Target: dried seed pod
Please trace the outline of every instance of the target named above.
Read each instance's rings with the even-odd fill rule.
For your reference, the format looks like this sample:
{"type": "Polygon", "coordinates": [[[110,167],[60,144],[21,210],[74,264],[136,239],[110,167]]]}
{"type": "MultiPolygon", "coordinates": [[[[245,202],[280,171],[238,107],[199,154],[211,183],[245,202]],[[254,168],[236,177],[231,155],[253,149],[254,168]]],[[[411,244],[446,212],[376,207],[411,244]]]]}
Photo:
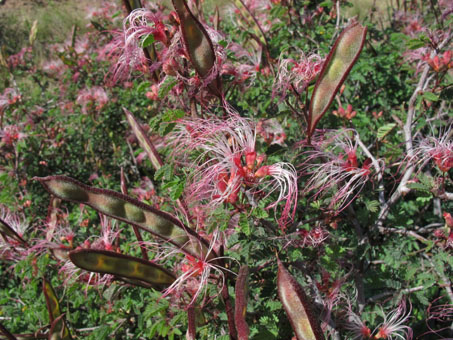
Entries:
{"type": "Polygon", "coordinates": [[[49,318],[51,323],[61,315],[61,312],[59,302],[53,289],[50,283],[44,278],[43,281],[42,287],[45,298],[46,304],[49,314],[49,318]]]}
{"type": "Polygon", "coordinates": [[[88,271],[113,275],[146,282],[156,287],[166,287],[170,285],[174,282],[175,278],[173,274],[162,267],[149,261],[110,251],[90,249],[80,249],[69,252],[69,259],[78,267],[88,271]]]}
{"type": "Polygon", "coordinates": [[[248,285],[248,281],[249,269],[247,265],[245,265],[240,268],[237,279],[235,287],[235,295],[236,295],[234,319],[238,337],[238,340],[249,340],[249,328],[245,318],[246,314],[247,303],[248,285]]]}
{"type": "Polygon", "coordinates": [[[311,303],[299,284],[297,282],[289,273],[280,261],[278,259],[278,272],[277,285],[279,297],[285,309],[287,315],[298,340],[325,340],[319,324],[311,308],[311,303]]]}
{"type": "Polygon", "coordinates": [[[357,23],[353,23],[340,34],[325,61],[315,86],[310,102],[308,122],[308,129],[307,133],[310,138],[318,122],[328,109],[336,94],[340,88],[358,57],[363,47],[366,35],[367,28],[357,23]]]}
{"type": "Polygon", "coordinates": [[[86,185],[66,176],[50,176],[42,178],[34,178],[41,182],[50,193],[62,199],[88,205],[101,213],[130,224],[149,232],[179,247],[184,251],[196,257],[207,251],[208,243],[196,233],[170,214],[163,212],[130,197],[111,190],[95,188],[86,185]]]}

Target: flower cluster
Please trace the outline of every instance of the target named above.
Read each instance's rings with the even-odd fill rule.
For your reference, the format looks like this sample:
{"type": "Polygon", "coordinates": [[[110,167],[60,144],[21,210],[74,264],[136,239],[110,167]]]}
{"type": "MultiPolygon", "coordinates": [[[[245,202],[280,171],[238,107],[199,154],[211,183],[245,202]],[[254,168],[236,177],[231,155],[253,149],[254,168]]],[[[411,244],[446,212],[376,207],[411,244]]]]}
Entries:
{"type": "Polygon", "coordinates": [[[312,198],[316,200],[322,198],[328,200],[328,209],[338,212],[342,210],[358,195],[365,184],[369,180],[371,173],[371,160],[367,159],[359,166],[357,154],[357,144],[353,139],[356,131],[348,129],[341,130],[319,131],[312,137],[312,149],[303,153],[306,157],[302,166],[302,174],[310,176],[303,191],[304,195],[314,191],[312,198]]]}
{"type": "Polygon", "coordinates": [[[224,203],[234,204],[238,203],[241,192],[249,196],[252,200],[269,196],[274,191],[278,192],[278,198],[267,207],[275,208],[280,202],[285,202],[279,225],[284,226],[288,219],[294,215],[297,199],[297,176],[294,167],[288,163],[277,163],[270,165],[265,165],[266,155],[256,153],[256,128],[252,126],[251,122],[234,114],[230,119],[223,121],[214,118],[209,120],[182,120],[177,123],[179,127],[173,138],[177,151],[183,151],[180,146],[184,145],[184,151],[190,150],[197,150],[202,153],[190,166],[195,169],[191,177],[188,192],[193,201],[208,201],[211,207],[224,203]]]}
{"type": "Polygon", "coordinates": [[[286,59],[281,58],[278,65],[277,81],[273,89],[273,97],[276,97],[278,93],[282,98],[286,97],[288,90],[292,88],[299,94],[314,80],[321,70],[324,60],[318,54],[312,54],[307,57],[302,51],[299,60],[295,60],[291,58],[286,59]]]}

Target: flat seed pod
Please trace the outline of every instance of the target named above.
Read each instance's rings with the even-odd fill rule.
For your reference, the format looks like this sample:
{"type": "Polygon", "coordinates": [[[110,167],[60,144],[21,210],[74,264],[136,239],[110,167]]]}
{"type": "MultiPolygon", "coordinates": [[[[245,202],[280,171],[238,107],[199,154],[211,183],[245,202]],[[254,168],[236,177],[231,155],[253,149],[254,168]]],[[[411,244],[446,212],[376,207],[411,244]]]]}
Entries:
{"type": "Polygon", "coordinates": [[[3,234],[19,242],[24,245],[27,245],[26,241],[10,226],[4,220],[0,219],[0,234],[3,234]]]}
{"type": "Polygon", "coordinates": [[[311,305],[308,298],[298,283],[289,273],[280,261],[278,259],[278,272],[277,285],[279,297],[283,305],[298,340],[325,340],[319,324],[315,317],[314,313],[311,309],[311,305]]]}
{"type": "MultiPolygon", "coordinates": [[[[214,48],[211,40],[205,28],[191,12],[187,3],[185,0],[172,0],[174,8],[179,16],[182,36],[188,55],[193,66],[202,79],[208,77],[216,62],[216,58],[214,48]]],[[[210,87],[214,94],[219,95],[220,93],[220,80],[217,76],[213,82],[211,82],[210,87]]]]}
{"type": "Polygon", "coordinates": [[[49,314],[49,318],[51,323],[57,318],[61,315],[61,312],[58,300],[54,291],[50,283],[44,278],[43,281],[42,287],[46,302],[47,307],[49,314]]]}
{"type": "Polygon", "coordinates": [[[62,314],[51,323],[51,327],[49,333],[48,340],[71,340],[72,338],[69,331],[64,318],[64,314],[62,314]]]}
{"type": "Polygon", "coordinates": [[[245,318],[246,314],[247,303],[248,285],[248,281],[249,269],[247,265],[245,265],[240,268],[237,279],[235,287],[235,295],[236,295],[234,319],[238,337],[238,340],[249,340],[249,328],[245,318]]]}
{"type": "Polygon", "coordinates": [[[308,137],[312,135],[318,122],[328,109],[336,94],[340,88],[358,57],[364,45],[367,29],[357,23],[353,23],[343,31],[337,39],[334,45],[326,59],[315,86],[310,102],[308,122],[308,137]]]}
{"type": "Polygon", "coordinates": [[[162,267],[151,262],[141,259],[118,253],[103,250],[85,249],[79,249],[69,252],[70,260],[78,267],[88,271],[113,275],[146,282],[154,286],[166,287],[172,284],[175,279],[174,275],[162,267]]]}
{"type": "Polygon", "coordinates": [[[149,232],[179,247],[184,251],[198,258],[201,253],[207,249],[207,242],[201,238],[192,230],[188,228],[177,219],[171,215],[156,209],[133,198],[111,190],[95,188],[86,185],[66,176],[51,176],[42,178],[34,178],[40,181],[51,194],[65,200],[88,205],[101,213],[130,224],[149,232]],[[202,247],[203,251],[199,248],[202,247]]]}
{"type": "Polygon", "coordinates": [[[130,111],[123,109],[126,115],[127,120],[132,129],[132,130],[138,141],[140,145],[145,151],[151,162],[156,170],[162,168],[163,163],[157,151],[152,143],[136,119],[130,111]]]}

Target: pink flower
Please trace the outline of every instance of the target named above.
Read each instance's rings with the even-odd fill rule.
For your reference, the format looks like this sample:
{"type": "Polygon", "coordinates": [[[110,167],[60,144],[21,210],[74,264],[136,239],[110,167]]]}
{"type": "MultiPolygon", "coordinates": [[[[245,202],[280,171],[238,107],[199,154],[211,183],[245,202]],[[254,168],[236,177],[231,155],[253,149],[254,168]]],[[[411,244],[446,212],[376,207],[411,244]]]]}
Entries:
{"type": "Polygon", "coordinates": [[[56,76],[60,75],[64,70],[65,66],[61,60],[62,59],[54,59],[56,60],[47,61],[43,63],[42,67],[43,71],[51,75],[56,76]]]}
{"type": "Polygon", "coordinates": [[[1,129],[0,132],[1,142],[8,146],[14,146],[15,143],[26,136],[24,133],[20,132],[20,130],[19,126],[15,125],[8,125],[1,129]]]}
{"type": "Polygon", "coordinates": [[[267,208],[274,208],[281,202],[285,202],[281,217],[279,221],[282,228],[290,217],[294,216],[297,199],[297,176],[294,167],[288,163],[277,163],[265,166],[266,155],[256,153],[256,129],[249,121],[234,114],[228,121],[222,121],[214,118],[209,120],[183,120],[177,123],[179,127],[173,138],[177,153],[185,153],[189,150],[197,150],[201,153],[197,160],[189,164],[195,170],[189,179],[189,185],[187,190],[193,201],[208,201],[209,206],[214,207],[224,203],[237,204],[241,195],[247,196],[253,205],[255,199],[268,197],[272,192],[278,192],[278,197],[275,202],[270,204],[267,208]]]}
{"type": "Polygon", "coordinates": [[[347,300],[348,306],[346,313],[346,318],[345,327],[351,334],[352,340],[361,339],[370,339],[372,333],[370,328],[366,326],[366,322],[362,320],[360,316],[353,312],[351,304],[349,300],[347,300]]]}
{"type": "Polygon", "coordinates": [[[314,80],[321,70],[324,60],[319,55],[313,54],[307,57],[302,51],[299,60],[281,58],[278,65],[277,81],[273,89],[273,97],[280,95],[281,99],[285,98],[289,89],[294,88],[296,92],[300,94],[307,87],[310,82],[314,80]]]}
{"type": "Polygon", "coordinates": [[[422,167],[426,165],[431,159],[441,172],[448,172],[453,166],[453,142],[452,135],[453,131],[451,123],[448,129],[441,129],[438,137],[431,136],[423,138],[414,149],[415,159],[414,157],[414,162],[418,164],[422,167]]]}
{"type": "MultiPolygon", "coordinates": [[[[182,295],[183,292],[187,292],[192,297],[190,305],[194,304],[199,296],[203,296],[203,300],[200,305],[203,305],[206,296],[208,284],[211,282],[217,285],[216,291],[219,292],[214,296],[217,296],[221,291],[225,282],[225,271],[227,271],[234,275],[234,273],[227,269],[218,265],[218,261],[225,258],[219,257],[213,257],[214,252],[213,251],[215,247],[218,247],[218,242],[222,232],[215,230],[211,235],[209,247],[203,258],[196,258],[186,253],[184,261],[179,265],[179,269],[182,274],[173,282],[173,284],[164,291],[163,297],[170,295],[178,297],[182,295]],[[213,279],[212,271],[218,274],[216,279],[213,279]]],[[[173,251],[164,256],[166,257],[179,250],[173,250],[173,251]]]]}
{"type": "Polygon", "coordinates": [[[103,88],[98,86],[95,86],[90,89],[84,89],[80,91],[76,101],[78,104],[82,106],[82,113],[87,114],[92,113],[93,111],[97,112],[101,111],[103,107],[107,104],[108,100],[107,94],[103,88]]]}
{"type": "Polygon", "coordinates": [[[406,304],[403,299],[398,306],[397,309],[392,311],[384,316],[384,320],[373,332],[373,333],[377,332],[374,337],[376,339],[388,339],[390,340],[398,338],[404,340],[408,340],[412,339],[412,330],[409,326],[405,326],[404,323],[408,321],[411,313],[411,309],[410,308],[406,315],[406,304]]]}
{"type": "Polygon", "coordinates": [[[357,144],[352,139],[357,131],[349,129],[342,130],[317,131],[313,137],[312,142],[313,149],[303,153],[307,157],[302,165],[302,174],[310,176],[303,190],[304,195],[314,191],[312,199],[325,199],[328,203],[328,209],[339,212],[348,206],[360,192],[363,187],[370,177],[371,172],[370,165],[370,160],[366,159],[360,167],[357,155],[357,144]]]}
{"type": "MultiPolygon", "coordinates": [[[[147,37],[152,36],[155,41],[161,42],[164,46],[168,46],[167,29],[163,22],[164,18],[163,14],[157,11],[155,13],[142,8],[133,10],[123,22],[123,31],[113,31],[114,38],[109,45],[111,50],[108,54],[111,55],[116,54],[120,56],[113,68],[113,81],[122,80],[126,80],[132,70],[143,68],[148,62],[145,57],[142,43],[147,37]]],[[[159,68],[161,63],[155,63],[153,70],[159,68]]]]}

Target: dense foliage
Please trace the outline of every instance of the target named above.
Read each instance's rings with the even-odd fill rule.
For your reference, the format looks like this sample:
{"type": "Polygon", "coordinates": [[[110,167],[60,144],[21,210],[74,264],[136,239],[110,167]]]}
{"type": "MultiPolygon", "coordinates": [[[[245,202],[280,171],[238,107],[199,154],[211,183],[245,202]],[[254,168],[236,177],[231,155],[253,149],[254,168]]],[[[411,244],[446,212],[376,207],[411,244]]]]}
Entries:
{"type": "Polygon", "coordinates": [[[452,0],[371,2],[370,10],[354,17],[359,6],[346,0],[239,0],[229,3],[176,0],[169,4],[147,1],[125,1],[91,3],[82,16],[75,10],[73,17],[53,3],[39,5],[69,28],[66,39],[51,34],[45,18],[23,24],[0,14],[0,289],[0,339],[29,334],[31,338],[86,339],[289,339],[445,339],[453,337],[453,180],[453,92],[452,0]],[[302,322],[308,330],[303,336],[298,327],[302,322]]]}

